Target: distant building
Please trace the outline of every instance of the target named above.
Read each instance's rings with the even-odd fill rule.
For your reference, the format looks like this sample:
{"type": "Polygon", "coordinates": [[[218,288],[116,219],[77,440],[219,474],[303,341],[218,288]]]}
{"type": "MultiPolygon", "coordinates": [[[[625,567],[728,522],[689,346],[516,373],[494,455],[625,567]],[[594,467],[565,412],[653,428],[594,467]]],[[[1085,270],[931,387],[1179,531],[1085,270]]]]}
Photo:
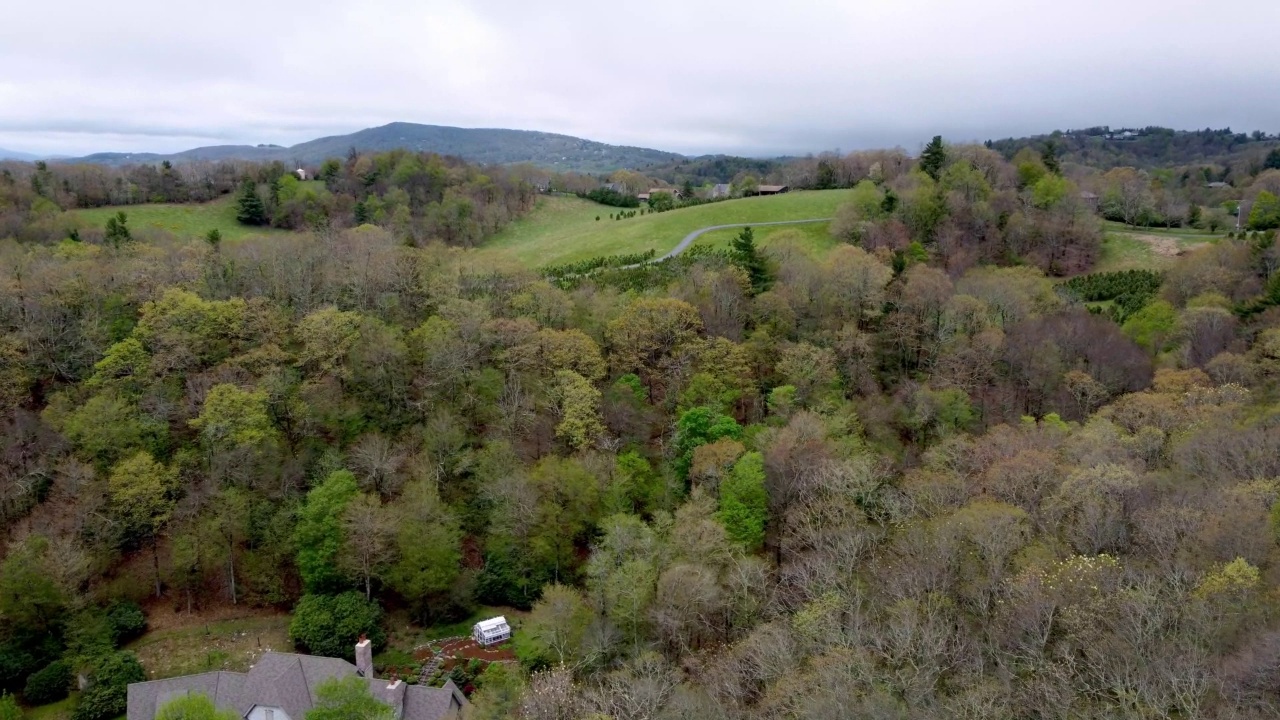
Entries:
{"type": "Polygon", "coordinates": [[[476,623],[473,627],[472,637],[479,645],[488,646],[502,642],[511,638],[511,629],[504,616],[500,616],[476,623]]]}
{"type": "Polygon", "coordinates": [[[727,184],[715,184],[708,193],[710,199],[728,198],[732,193],[731,185],[727,184]]]}
{"type": "Polygon", "coordinates": [[[789,186],[785,185],[759,185],[755,194],[760,195],[772,195],[785,193],[789,191],[789,186]]]}
{"type": "Polygon", "coordinates": [[[627,191],[626,187],[621,183],[614,183],[610,182],[612,183],[607,183],[602,186],[604,189],[619,193],[625,194],[627,191]]]}
{"type": "Polygon", "coordinates": [[[641,193],[636,196],[638,200],[642,203],[648,202],[651,196],[650,193],[641,193]]]}
{"type": "Polygon", "coordinates": [[[130,684],[127,689],[127,720],[153,720],[163,706],[174,699],[195,694],[205,694],[219,710],[229,710],[245,720],[302,720],[313,707],[317,689],[324,681],[355,676],[365,679],[373,696],[393,709],[397,720],[454,720],[461,717],[463,707],[468,704],[462,692],[449,680],[440,688],[408,684],[401,679],[381,680],[374,677],[371,645],[367,639],[356,645],[356,665],[337,658],[267,652],[246,673],[219,671],[130,684]]]}
{"type": "Polygon", "coordinates": [[[1083,191],[1078,194],[1081,201],[1095,211],[1099,206],[1099,197],[1097,194],[1087,191],[1083,191]]]}
{"type": "Polygon", "coordinates": [[[1206,184],[1205,187],[1211,189],[1220,189],[1230,187],[1229,183],[1217,181],[1219,182],[1211,182],[1206,184]]]}
{"type": "Polygon", "coordinates": [[[305,169],[300,168],[295,171],[295,173],[300,181],[305,181],[308,179],[308,175],[305,169]]]}

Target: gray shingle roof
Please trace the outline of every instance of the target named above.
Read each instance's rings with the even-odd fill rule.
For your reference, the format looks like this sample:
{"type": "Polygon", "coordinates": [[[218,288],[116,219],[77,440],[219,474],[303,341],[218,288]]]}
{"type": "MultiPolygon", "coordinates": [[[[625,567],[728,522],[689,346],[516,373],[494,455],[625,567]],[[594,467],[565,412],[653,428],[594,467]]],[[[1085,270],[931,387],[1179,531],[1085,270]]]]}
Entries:
{"type": "MultiPolygon", "coordinates": [[[[127,720],[153,720],[158,709],[175,698],[198,693],[210,697],[218,708],[233,710],[243,718],[258,704],[280,708],[293,720],[304,720],[306,712],[313,707],[318,686],[326,680],[356,675],[355,666],[345,660],[323,657],[267,652],[248,673],[214,672],[132,684],[128,686],[127,720]]],[[[467,703],[463,694],[449,681],[441,689],[403,684],[391,689],[386,680],[370,678],[368,682],[372,694],[392,707],[402,720],[443,720],[467,703]]]]}

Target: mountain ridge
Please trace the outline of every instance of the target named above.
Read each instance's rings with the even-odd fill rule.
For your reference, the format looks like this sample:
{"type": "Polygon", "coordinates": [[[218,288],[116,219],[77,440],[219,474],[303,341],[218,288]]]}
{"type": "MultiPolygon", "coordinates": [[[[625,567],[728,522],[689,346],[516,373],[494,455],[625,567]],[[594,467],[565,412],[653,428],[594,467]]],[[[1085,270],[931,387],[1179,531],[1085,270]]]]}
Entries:
{"type": "Polygon", "coordinates": [[[220,145],[199,147],[175,153],[98,153],[60,161],[118,165],[142,163],[212,161],[223,160],[278,161],[302,164],[315,164],[332,157],[345,157],[351,147],[360,152],[375,152],[402,149],[456,156],[472,163],[502,165],[525,163],[560,171],[601,172],[625,168],[641,168],[683,160],[685,155],[641,147],[612,145],[566,135],[538,131],[491,128],[465,128],[401,122],[394,122],[342,135],[326,136],[287,147],[274,146],[220,145]]]}

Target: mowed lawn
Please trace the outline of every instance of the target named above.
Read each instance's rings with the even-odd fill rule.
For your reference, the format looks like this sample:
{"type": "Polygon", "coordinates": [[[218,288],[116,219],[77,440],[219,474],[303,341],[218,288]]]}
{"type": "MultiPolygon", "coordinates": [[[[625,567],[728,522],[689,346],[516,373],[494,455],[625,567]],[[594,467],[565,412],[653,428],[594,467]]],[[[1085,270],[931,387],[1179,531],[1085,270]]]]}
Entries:
{"type": "MultiPolygon", "coordinates": [[[[609,215],[620,210],[574,197],[552,196],[541,198],[535,211],[511,225],[480,248],[480,257],[503,257],[533,267],[583,260],[598,256],[637,253],[653,249],[660,255],[670,251],[690,232],[709,226],[740,223],[753,223],[833,217],[838,207],[850,194],[849,190],[801,191],[779,195],[732,200],[620,220],[610,220],[609,215]]],[[[767,244],[767,237],[780,230],[794,229],[818,244],[827,243],[824,223],[786,228],[761,228],[759,238],[767,244]]],[[[726,244],[735,231],[721,231],[703,236],[698,243],[726,244]]]]}
{"type": "Polygon", "coordinates": [[[163,230],[181,238],[203,238],[211,229],[218,229],[224,240],[233,241],[249,237],[284,233],[289,231],[271,228],[245,226],[237,222],[234,196],[227,196],[207,203],[195,204],[148,204],[75,210],[71,211],[87,226],[104,228],[108,218],[122,211],[126,213],[128,227],[135,234],[147,229],[163,230]]]}

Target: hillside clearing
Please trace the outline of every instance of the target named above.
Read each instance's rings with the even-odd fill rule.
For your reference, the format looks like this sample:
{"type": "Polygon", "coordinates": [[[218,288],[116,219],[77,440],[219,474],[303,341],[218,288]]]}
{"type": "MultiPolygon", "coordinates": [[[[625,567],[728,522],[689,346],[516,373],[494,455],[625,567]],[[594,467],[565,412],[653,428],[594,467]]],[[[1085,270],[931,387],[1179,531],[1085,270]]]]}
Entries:
{"type": "MultiPolygon", "coordinates": [[[[710,226],[743,223],[756,223],[830,217],[849,194],[848,190],[795,192],[782,195],[732,200],[620,220],[610,220],[608,216],[620,210],[577,198],[556,196],[542,198],[534,212],[514,223],[480,248],[481,257],[506,258],[533,267],[584,260],[597,256],[646,252],[653,248],[660,255],[671,250],[690,232],[710,226]]],[[[699,242],[727,243],[738,231],[724,230],[706,234],[699,242]]],[[[800,231],[816,244],[822,242],[817,233],[825,234],[825,224],[816,224],[800,231]]],[[[763,236],[806,226],[794,228],[776,228],[763,236]]]]}
{"type": "Polygon", "coordinates": [[[146,230],[161,230],[182,238],[202,238],[212,229],[218,229],[224,240],[234,241],[250,237],[285,233],[289,231],[272,228],[245,226],[236,221],[236,210],[234,198],[227,196],[207,203],[193,204],[148,204],[82,209],[69,211],[82,222],[85,227],[104,227],[108,218],[115,216],[117,212],[125,212],[128,219],[128,226],[135,235],[146,230]]]}
{"type": "Polygon", "coordinates": [[[173,618],[159,619],[159,629],[154,629],[126,647],[137,654],[150,680],[218,670],[245,671],[266,651],[292,652],[292,644],[288,638],[289,616],[284,614],[263,614],[250,611],[243,616],[214,618],[173,614],[173,618]]]}

